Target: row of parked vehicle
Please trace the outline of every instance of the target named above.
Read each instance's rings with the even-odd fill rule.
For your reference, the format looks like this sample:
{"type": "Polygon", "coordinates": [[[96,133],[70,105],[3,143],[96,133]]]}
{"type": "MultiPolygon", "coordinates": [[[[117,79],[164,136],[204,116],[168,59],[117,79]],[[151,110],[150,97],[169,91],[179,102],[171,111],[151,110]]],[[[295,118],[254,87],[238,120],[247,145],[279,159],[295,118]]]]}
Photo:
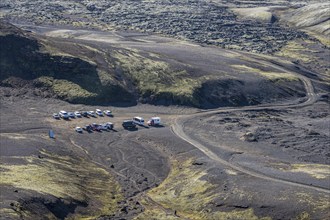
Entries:
{"type": "MultiPolygon", "coordinates": [[[[76,126],[75,131],[81,134],[84,130],[88,132],[97,131],[110,130],[114,129],[114,124],[110,122],[106,122],[108,123],[100,124],[94,123],[87,125],[84,127],[77,127],[76,126]]],[[[144,126],[144,119],[141,117],[135,117],[131,120],[125,120],[122,122],[122,126],[126,129],[132,129],[136,128],[137,125],[142,126],[144,126]]],[[[147,123],[148,126],[160,126],[161,121],[160,117],[152,117],[147,123]]]]}
{"type": "Polygon", "coordinates": [[[86,125],[86,126],[82,128],[80,127],[76,127],[75,130],[76,132],[81,133],[82,133],[84,129],[85,131],[89,132],[96,131],[108,130],[112,130],[114,127],[113,123],[109,122],[106,123],[102,124],[93,123],[88,125],[86,125]]]}
{"type": "Polygon", "coordinates": [[[62,110],[58,113],[53,113],[53,118],[58,119],[62,118],[63,119],[75,118],[88,117],[92,117],[101,116],[101,117],[105,115],[111,117],[113,117],[113,115],[111,111],[109,110],[105,110],[103,111],[99,109],[96,109],[96,111],[83,111],[67,112],[63,110],[62,110]]]}
{"type": "MultiPolygon", "coordinates": [[[[125,128],[135,128],[136,126],[137,125],[144,126],[144,122],[145,122],[143,118],[141,117],[133,117],[133,119],[131,120],[127,120],[123,121],[122,126],[125,128]]],[[[147,125],[150,126],[159,126],[161,123],[161,121],[160,117],[153,117],[149,120],[147,121],[147,125]]]]}

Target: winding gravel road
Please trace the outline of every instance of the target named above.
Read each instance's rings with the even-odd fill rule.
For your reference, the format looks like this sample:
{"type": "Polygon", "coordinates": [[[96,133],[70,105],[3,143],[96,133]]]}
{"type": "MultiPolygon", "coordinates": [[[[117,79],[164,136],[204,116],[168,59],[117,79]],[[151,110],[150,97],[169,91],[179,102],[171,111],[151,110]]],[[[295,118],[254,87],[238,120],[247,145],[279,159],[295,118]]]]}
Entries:
{"type": "Polygon", "coordinates": [[[311,185],[294,181],[295,180],[284,179],[272,176],[269,176],[263,173],[241,166],[240,166],[222,158],[207,147],[187,135],[184,131],[184,122],[192,119],[197,116],[205,116],[212,115],[217,113],[226,112],[240,111],[247,110],[257,110],[278,109],[293,108],[302,107],[313,104],[317,99],[317,95],[311,82],[307,77],[303,76],[296,72],[289,71],[279,63],[275,64],[270,63],[265,60],[260,61],[265,64],[269,65],[279,70],[294,74],[302,81],[305,87],[306,91],[306,98],[307,98],[304,102],[298,103],[275,104],[267,105],[250,106],[235,108],[229,108],[204,111],[184,116],[177,117],[174,121],[172,128],[173,133],[179,137],[192,145],[197,148],[201,151],[207,156],[211,159],[221,164],[229,167],[235,170],[249,175],[255,177],[270,181],[276,182],[293,186],[301,187],[318,191],[326,193],[330,193],[330,190],[326,188],[311,185]]]}

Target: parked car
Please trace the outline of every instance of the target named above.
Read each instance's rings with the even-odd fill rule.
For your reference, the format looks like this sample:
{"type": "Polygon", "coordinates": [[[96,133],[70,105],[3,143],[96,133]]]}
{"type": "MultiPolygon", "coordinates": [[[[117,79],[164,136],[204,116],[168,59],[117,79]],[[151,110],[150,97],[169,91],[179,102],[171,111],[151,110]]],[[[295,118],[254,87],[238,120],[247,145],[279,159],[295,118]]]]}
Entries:
{"type": "Polygon", "coordinates": [[[108,129],[112,130],[114,127],[113,123],[109,122],[106,123],[106,124],[108,128],[108,129]]]}
{"type": "Polygon", "coordinates": [[[97,127],[101,130],[107,130],[107,127],[103,124],[99,124],[98,126],[100,127],[97,127]]]}
{"type": "Polygon", "coordinates": [[[88,112],[87,111],[83,111],[82,113],[81,111],[81,115],[84,117],[88,117],[88,112]]]}
{"type": "Polygon", "coordinates": [[[113,116],[112,112],[110,110],[106,110],[105,109],[104,114],[111,117],[112,116],[113,116]]]}
{"type": "Polygon", "coordinates": [[[82,116],[80,112],[79,111],[75,111],[74,113],[76,117],[81,117],[82,116]]]}
{"type": "Polygon", "coordinates": [[[87,112],[88,116],[95,117],[97,116],[95,115],[94,111],[89,111],[87,112]]]}
{"type": "Polygon", "coordinates": [[[75,118],[75,116],[74,112],[68,112],[68,116],[71,118],[75,118]]]}
{"type": "Polygon", "coordinates": [[[101,124],[104,129],[105,127],[105,130],[109,129],[110,130],[114,128],[114,127],[113,123],[109,122],[106,123],[102,124],[101,124]]]}
{"type": "Polygon", "coordinates": [[[75,130],[76,132],[81,133],[83,132],[83,129],[80,127],[76,127],[75,130]]]}
{"type": "Polygon", "coordinates": [[[93,130],[91,126],[92,125],[87,125],[82,129],[87,131],[90,132],[93,130]]]}
{"type": "Polygon", "coordinates": [[[101,131],[102,129],[100,125],[96,123],[92,123],[91,126],[93,131],[101,131]]]}
{"type": "Polygon", "coordinates": [[[69,119],[69,116],[67,112],[62,110],[59,112],[60,117],[64,119],[69,119]]]}
{"type": "Polygon", "coordinates": [[[146,123],[150,126],[159,126],[161,122],[161,121],[160,117],[153,117],[146,123]]]}
{"type": "Polygon", "coordinates": [[[125,129],[129,129],[136,128],[136,124],[132,121],[134,120],[126,120],[124,121],[123,121],[122,125],[125,129]]]}
{"type": "Polygon", "coordinates": [[[100,109],[96,109],[96,114],[99,116],[103,116],[103,113],[100,109]]]}
{"type": "Polygon", "coordinates": [[[99,129],[102,130],[108,130],[108,126],[105,124],[99,124],[99,129]]]}
{"type": "Polygon", "coordinates": [[[134,117],[133,119],[133,123],[137,124],[138,125],[144,125],[144,119],[141,117],[134,117]]]}
{"type": "Polygon", "coordinates": [[[57,113],[53,113],[53,118],[56,119],[60,119],[60,115],[57,113]]]}

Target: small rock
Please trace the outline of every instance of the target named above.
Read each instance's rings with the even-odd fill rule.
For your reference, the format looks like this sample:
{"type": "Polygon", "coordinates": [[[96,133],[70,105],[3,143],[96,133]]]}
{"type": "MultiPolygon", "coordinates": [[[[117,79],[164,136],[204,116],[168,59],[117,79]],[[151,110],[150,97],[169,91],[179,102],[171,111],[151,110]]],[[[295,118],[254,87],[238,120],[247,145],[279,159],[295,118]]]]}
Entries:
{"type": "Polygon", "coordinates": [[[203,162],[193,162],[192,165],[203,165],[203,162]]]}
{"type": "Polygon", "coordinates": [[[319,135],[321,134],[313,130],[309,130],[308,135],[319,135]]]}
{"type": "Polygon", "coordinates": [[[128,206],[126,206],[122,208],[121,211],[127,214],[128,212],[128,206]]]}
{"type": "Polygon", "coordinates": [[[255,136],[252,132],[248,132],[246,133],[242,136],[241,137],[242,140],[250,142],[256,142],[257,140],[255,136]]]}

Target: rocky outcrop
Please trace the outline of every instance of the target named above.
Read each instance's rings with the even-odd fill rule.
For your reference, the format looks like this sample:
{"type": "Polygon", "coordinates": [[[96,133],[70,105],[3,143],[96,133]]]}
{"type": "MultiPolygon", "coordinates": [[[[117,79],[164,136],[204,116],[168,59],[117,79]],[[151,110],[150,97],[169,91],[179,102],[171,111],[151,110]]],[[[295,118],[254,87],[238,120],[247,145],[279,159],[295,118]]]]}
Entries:
{"type": "Polygon", "coordinates": [[[133,29],[143,32],[158,33],[177,38],[188,40],[202,44],[216,45],[225,48],[237,49],[259,53],[272,53],[279,50],[287,41],[298,38],[308,38],[305,33],[279,25],[275,20],[275,16],[270,12],[261,8],[265,6],[289,5],[289,2],[257,1],[223,1],[215,2],[196,0],[138,1],[133,0],[99,1],[92,0],[84,1],[63,1],[56,1],[42,0],[30,2],[11,1],[7,0],[8,2],[4,4],[6,17],[13,20],[27,21],[39,24],[55,24],[104,29],[112,28],[123,29],[133,29]],[[229,9],[233,7],[240,7],[239,11],[245,15],[239,18],[229,9]]]}

